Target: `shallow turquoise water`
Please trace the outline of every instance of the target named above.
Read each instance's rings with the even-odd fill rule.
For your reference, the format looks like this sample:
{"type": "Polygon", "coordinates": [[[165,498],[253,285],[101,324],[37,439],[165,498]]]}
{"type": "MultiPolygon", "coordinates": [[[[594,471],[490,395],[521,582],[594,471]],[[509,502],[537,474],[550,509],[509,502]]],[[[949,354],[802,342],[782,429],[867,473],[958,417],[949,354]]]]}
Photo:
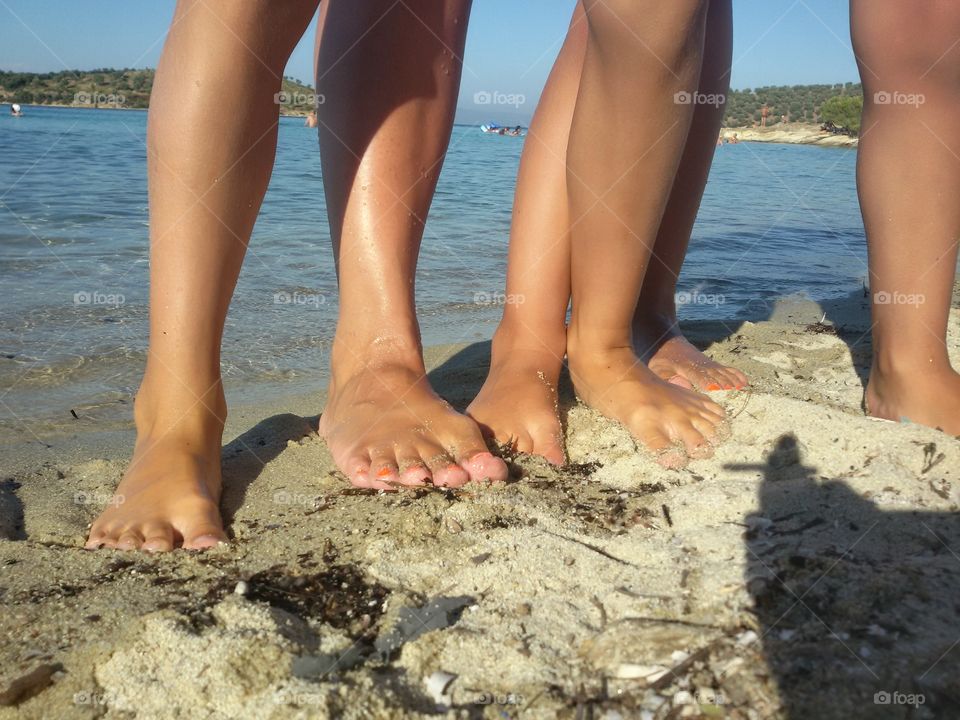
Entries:
{"type": "MultiPolygon", "coordinates": [[[[145,164],[146,113],[133,111],[99,111],[28,107],[24,118],[0,117],[0,416],[1,426],[18,429],[21,419],[64,418],[72,407],[89,418],[111,419],[137,387],[145,356],[147,319],[148,227],[145,164]]],[[[854,150],[744,143],[719,149],[681,282],[682,318],[763,316],[775,296],[803,292],[817,300],[845,294],[859,287],[866,274],[866,255],[854,184],[854,150]]],[[[257,397],[321,387],[336,316],[336,289],[315,134],[297,118],[281,119],[277,163],[228,319],[222,360],[229,394],[257,397]]],[[[417,282],[417,297],[425,345],[490,339],[500,308],[475,301],[502,292],[514,181],[523,140],[482,135],[475,127],[457,126],[426,230],[417,282]]]]}

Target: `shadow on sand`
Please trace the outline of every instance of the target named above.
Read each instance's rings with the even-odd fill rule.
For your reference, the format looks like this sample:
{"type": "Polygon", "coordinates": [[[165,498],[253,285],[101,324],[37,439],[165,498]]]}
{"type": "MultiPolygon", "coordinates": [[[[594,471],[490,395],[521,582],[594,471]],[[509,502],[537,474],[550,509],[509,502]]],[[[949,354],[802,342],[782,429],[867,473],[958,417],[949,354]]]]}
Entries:
{"type": "Polygon", "coordinates": [[[787,718],[960,718],[960,523],[955,512],[883,511],[839,480],[818,475],[817,468],[804,466],[796,437],[784,434],[766,454],[761,465],[726,466],[726,470],[763,473],[758,513],[749,517],[746,549],[748,590],[753,598],[766,660],[778,684],[787,718]]]}

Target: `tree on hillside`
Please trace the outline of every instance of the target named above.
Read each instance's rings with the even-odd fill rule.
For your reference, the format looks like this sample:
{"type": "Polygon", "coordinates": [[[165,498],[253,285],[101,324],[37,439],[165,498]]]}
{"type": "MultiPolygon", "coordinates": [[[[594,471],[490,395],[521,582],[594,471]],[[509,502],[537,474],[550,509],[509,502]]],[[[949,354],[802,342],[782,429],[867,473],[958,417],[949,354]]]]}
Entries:
{"type": "Polygon", "coordinates": [[[863,96],[837,95],[824,102],[820,109],[820,117],[825,122],[831,122],[836,126],[844,128],[849,134],[856,134],[860,130],[863,96]]]}

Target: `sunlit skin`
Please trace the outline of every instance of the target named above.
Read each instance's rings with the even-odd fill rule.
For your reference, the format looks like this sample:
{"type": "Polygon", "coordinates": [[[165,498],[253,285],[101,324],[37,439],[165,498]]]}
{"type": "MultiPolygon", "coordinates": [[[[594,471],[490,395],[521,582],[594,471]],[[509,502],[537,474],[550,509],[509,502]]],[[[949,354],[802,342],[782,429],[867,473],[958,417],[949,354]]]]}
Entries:
{"type": "Polygon", "coordinates": [[[616,2],[595,10],[601,30],[596,40],[588,32],[589,18],[582,2],[576,7],[569,31],[527,135],[515,200],[507,283],[507,297],[523,297],[523,303],[508,304],[494,338],[490,375],[468,411],[494,438],[557,464],[564,462],[556,389],[567,341],[566,314],[572,292],[575,304],[570,363],[579,397],[623,423],[667,465],[684,465],[689,457],[709,456],[722,416],[719,406],[687,390],[741,389],[748,383],[743,373],[710,360],[685,339],[677,326],[675,288],[709,171],[723,115],[723,105],[681,106],[671,102],[680,83],[692,83],[704,95],[725,95],[728,82],[733,29],[729,1],[711,2],[706,18],[697,3],[678,10],[659,31],[647,27],[626,56],[637,62],[623,81],[667,99],[655,107],[663,112],[650,126],[668,130],[664,138],[644,133],[635,111],[655,114],[637,91],[614,100],[613,80],[594,77],[583,81],[589,43],[595,44],[594,74],[604,67],[603,57],[631,41],[606,27],[615,11],[622,20],[636,15],[615,10],[616,2]],[[600,145],[620,115],[640,158],[649,142],[657,149],[614,186],[606,201],[619,197],[639,211],[612,220],[592,211],[597,200],[619,175],[605,176],[600,154],[584,153],[579,162],[598,179],[591,187],[582,182],[587,173],[572,170],[574,112],[606,101],[619,111],[598,123],[602,133],[584,131],[580,142],[600,145]],[[594,310],[607,328],[596,346],[579,341],[577,301],[578,288],[584,305],[594,310]],[[663,76],[663,65],[642,46],[647,39],[677,58],[678,71],[663,76]],[[656,167],[675,179],[665,192],[649,192],[656,167]],[[579,230],[583,235],[584,266],[571,272],[572,248],[579,230]],[[587,244],[609,246],[605,266],[593,259],[587,244]],[[587,239],[602,230],[609,234],[609,244],[587,239]],[[628,278],[614,272],[619,264],[635,268],[628,278]],[[576,202],[588,208],[589,214],[577,215],[576,202]],[[615,278],[619,284],[598,289],[606,280],[615,278]],[[603,345],[613,344],[612,355],[604,357],[603,345]],[[622,396],[625,400],[611,405],[610,398],[622,396]],[[657,34],[677,32],[673,40],[657,34]],[[612,382],[617,392],[603,391],[612,382]]]}
{"type": "Polygon", "coordinates": [[[910,4],[889,0],[855,0],[851,2],[852,33],[865,94],[858,159],[858,188],[868,244],[873,321],[873,363],[864,401],[869,413],[877,417],[926,425],[960,437],[960,375],[951,367],[945,340],[956,270],[960,217],[960,125],[956,122],[960,108],[960,44],[960,5],[946,1],[910,4]]]}
{"type": "MultiPolygon", "coordinates": [[[[277,137],[278,105],[274,102],[288,58],[317,8],[317,0],[269,1],[179,0],[157,73],[149,114],[148,161],[151,224],[150,339],[147,367],[135,404],[137,439],[131,463],[117,490],[117,499],[93,524],[86,547],[155,550],[208,548],[226,539],[218,505],[221,491],[220,452],[226,408],[220,374],[220,346],[226,312],[272,169],[277,137]],[[223,98],[242,98],[223,113],[223,98]]],[[[452,125],[470,0],[444,0],[412,13],[405,4],[374,0],[329,0],[321,13],[317,88],[326,97],[318,115],[325,186],[341,290],[329,394],[319,427],[341,472],[356,486],[384,489],[416,485],[460,486],[469,481],[505,479],[508,468],[488,451],[477,424],[439,399],[427,382],[413,302],[413,280],[420,240],[452,125]]]]}

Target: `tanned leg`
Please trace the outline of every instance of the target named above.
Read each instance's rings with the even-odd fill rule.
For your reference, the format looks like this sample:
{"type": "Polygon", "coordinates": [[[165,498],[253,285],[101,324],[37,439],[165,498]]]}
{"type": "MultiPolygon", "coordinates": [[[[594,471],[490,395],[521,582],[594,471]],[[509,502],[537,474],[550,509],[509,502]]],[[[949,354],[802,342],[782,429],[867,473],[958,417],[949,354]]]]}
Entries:
{"type": "Polygon", "coordinates": [[[725,426],[724,410],[701,394],[664,381],[645,366],[633,348],[632,322],[655,242],[693,118],[693,105],[674,102],[676,93],[695,91],[700,81],[707,3],[699,0],[679,0],[670,3],[630,0],[585,0],[590,31],[568,151],[568,188],[571,217],[572,314],[567,345],[570,373],[579,398],[603,414],[624,424],[638,441],[657,453],[664,465],[683,465],[689,457],[708,457],[725,426]]]}
{"type": "Polygon", "coordinates": [[[121,482],[114,502],[93,524],[87,546],[162,551],[181,545],[191,549],[206,548],[225,539],[218,507],[220,492],[220,450],[226,409],[220,375],[220,344],[228,305],[272,169],[277,135],[278,107],[273,96],[279,91],[285,63],[316,9],[316,0],[276,3],[268,1],[180,0],[157,72],[151,99],[148,127],[148,163],[150,214],[150,337],[146,372],[135,401],[137,439],[131,464],[121,482]]]}
{"type": "Polygon", "coordinates": [[[419,245],[453,123],[470,2],[466,0],[396,3],[392,0],[328,0],[319,47],[316,87],[325,100],[319,109],[320,145],[328,208],[340,283],[339,320],[333,348],[329,398],[319,427],[339,468],[357,486],[383,489],[428,483],[456,487],[470,480],[502,480],[508,473],[503,461],[489,453],[476,422],[456,412],[431,389],[426,377],[414,302],[414,278],[419,245]]]}
{"type": "Polygon", "coordinates": [[[858,186],[869,251],[873,320],[873,364],[865,398],[869,414],[895,420],[903,419],[941,429],[951,435],[960,436],[960,376],[950,365],[946,345],[946,333],[960,237],[960,72],[960,6],[947,0],[908,4],[890,0],[853,0],[851,6],[852,32],[865,93],[858,161],[858,186]]]}

